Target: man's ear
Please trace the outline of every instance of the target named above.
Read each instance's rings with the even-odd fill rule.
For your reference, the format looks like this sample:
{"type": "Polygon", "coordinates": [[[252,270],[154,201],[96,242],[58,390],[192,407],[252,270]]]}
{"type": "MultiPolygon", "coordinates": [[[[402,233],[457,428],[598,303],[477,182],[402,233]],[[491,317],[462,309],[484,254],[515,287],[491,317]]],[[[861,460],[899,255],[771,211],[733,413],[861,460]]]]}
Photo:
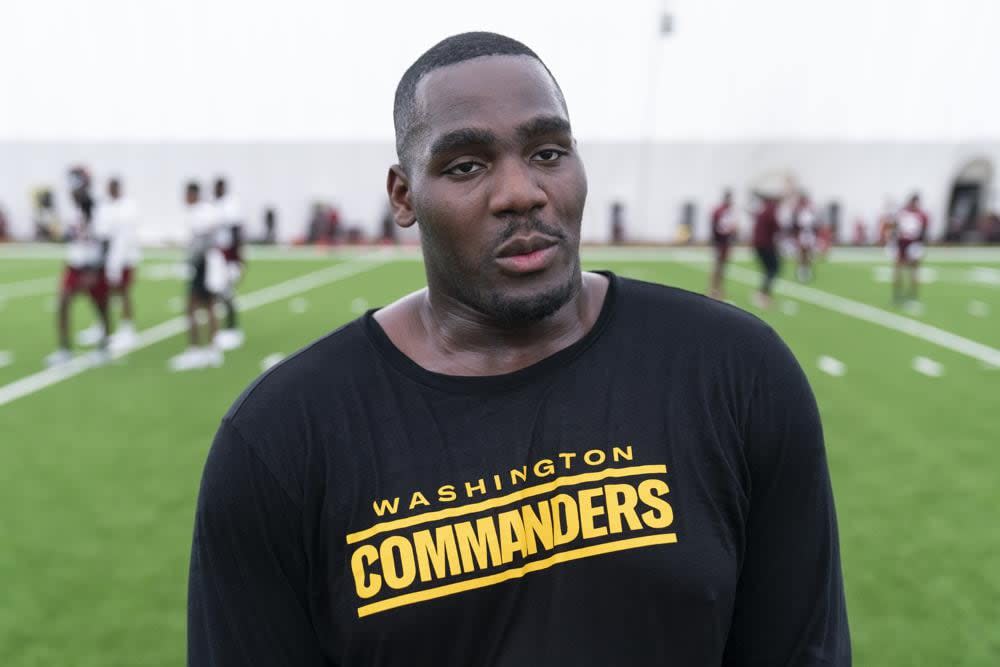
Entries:
{"type": "Polygon", "coordinates": [[[399,227],[408,228],[416,222],[416,215],[411,204],[411,193],[408,178],[401,166],[397,164],[390,167],[387,177],[387,190],[394,221],[399,227]]]}

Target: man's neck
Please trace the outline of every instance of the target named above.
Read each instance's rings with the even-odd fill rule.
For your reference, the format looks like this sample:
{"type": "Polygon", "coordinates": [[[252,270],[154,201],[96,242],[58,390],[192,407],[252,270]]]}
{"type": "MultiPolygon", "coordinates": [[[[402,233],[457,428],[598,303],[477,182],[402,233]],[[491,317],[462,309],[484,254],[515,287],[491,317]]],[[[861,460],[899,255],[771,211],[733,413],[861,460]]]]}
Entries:
{"type": "Polygon", "coordinates": [[[598,274],[584,273],[579,287],[569,301],[548,317],[533,323],[516,326],[505,325],[449,296],[424,289],[376,313],[376,318],[394,344],[419,365],[430,371],[453,375],[474,376],[497,375],[513,372],[534,364],[580,340],[594,325],[600,313],[608,287],[608,279],[598,274]]]}

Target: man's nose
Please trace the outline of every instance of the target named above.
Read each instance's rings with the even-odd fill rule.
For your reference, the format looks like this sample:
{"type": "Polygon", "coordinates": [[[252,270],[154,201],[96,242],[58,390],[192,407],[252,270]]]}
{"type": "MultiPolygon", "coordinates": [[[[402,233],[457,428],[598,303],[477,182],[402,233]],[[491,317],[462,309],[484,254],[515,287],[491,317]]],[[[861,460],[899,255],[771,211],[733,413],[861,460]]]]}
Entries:
{"type": "Polygon", "coordinates": [[[494,164],[495,174],[491,199],[491,212],[500,217],[510,215],[523,215],[546,205],[549,198],[539,182],[539,174],[531,164],[520,158],[499,160],[494,164]]]}

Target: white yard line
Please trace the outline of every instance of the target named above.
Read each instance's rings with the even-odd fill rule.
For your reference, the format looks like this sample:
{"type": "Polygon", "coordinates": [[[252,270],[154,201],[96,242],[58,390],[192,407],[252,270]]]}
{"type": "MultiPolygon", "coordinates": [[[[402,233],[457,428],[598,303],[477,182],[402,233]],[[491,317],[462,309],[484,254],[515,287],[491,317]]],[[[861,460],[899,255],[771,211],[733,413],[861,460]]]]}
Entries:
{"type": "Polygon", "coordinates": [[[819,357],[817,364],[820,370],[834,377],[842,377],[846,372],[846,365],[842,362],[832,357],[826,356],[825,355],[819,357]]]}
{"type": "MultiPolygon", "coordinates": [[[[870,305],[813,288],[786,281],[778,281],[774,288],[776,292],[845,315],[912,336],[993,366],[1000,366],[1000,350],[919,321],[870,305]]],[[[727,276],[734,281],[753,286],[759,285],[760,273],[740,267],[731,266],[727,270],[727,276]]]]}
{"type": "Polygon", "coordinates": [[[41,278],[21,281],[10,283],[0,284],[0,300],[26,296],[32,296],[49,293],[55,293],[57,289],[59,276],[55,275],[51,277],[41,278]]]}
{"type": "MultiPolygon", "coordinates": [[[[240,297],[240,307],[243,312],[297,295],[303,292],[354,276],[387,263],[389,258],[373,254],[354,262],[332,266],[249,293],[240,297]]],[[[0,406],[37,392],[47,387],[80,374],[89,369],[102,364],[99,356],[93,352],[75,358],[66,364],[46,369],[0,387],[0,406]]],[[[135,345],[131,349],[112,352],[111,359],[117,359],[180,334],[187,329],[186,317],[175,317],[138,333],[135,345]]]]}
{"type": "Polygon", "coordinates": [[[265,372],[282,361],[286,357],[282,353],[273,353],[265,357],[260,363],[260,368],[262,372],[265,372]]]}
{"type": "Polygon", "coordinates": [[[938,362],[922,356],[918,356],[913,359],[912,364],[912,368],[917,372],[932,378],[942,377],[944,370],[943,366],[938,362]]]}

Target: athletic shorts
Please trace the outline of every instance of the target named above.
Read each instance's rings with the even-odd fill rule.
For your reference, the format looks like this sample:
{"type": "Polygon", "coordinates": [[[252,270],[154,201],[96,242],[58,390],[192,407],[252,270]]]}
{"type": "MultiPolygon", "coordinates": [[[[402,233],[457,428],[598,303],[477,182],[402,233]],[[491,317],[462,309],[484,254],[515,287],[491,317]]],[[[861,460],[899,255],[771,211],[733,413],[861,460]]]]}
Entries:
{"type": "Polygon", "coordinates": [[[203,300],[210,299],[216,295],[209,291],[206,285],[206,263],[204,257],[202,257],[192,265],[192,277],[189,286],[189,291],[190,295],[203,300]]]}
{"type": "Polygon", "coordinates": [[[924,253],[923,244],[918,241],[910,239],[899,239],[897,242],[897,253],[896,262],[904,264],[916,263],[923,257],[924,253]]]}
{"type": "Polygon", "coordinates": [[[74,295],[86,291],[95,303],[102,306],[107,303],[109,286],[103,271],[99,270],[92,270],[66,266],[63,275],[61,289],[64,294],[74,295]],[[89,286],[84,285],[89,274],[95,278],[89,286]]]}
{"type": "Polygon", "coordinates": [[[112,291],[122,291],[131,287],[134,279],[134,267],[130,266],[126,266],[122,270],[121,276],[118,282],[109,283],[109,286],[112,291]]]}
{"type": "Polygon", "coordinates": [[[726,262],[729,257],[731,246],[729,243],[721,243],[717,242],[713,244],[717,261],[722,262],[726,262]]]}

